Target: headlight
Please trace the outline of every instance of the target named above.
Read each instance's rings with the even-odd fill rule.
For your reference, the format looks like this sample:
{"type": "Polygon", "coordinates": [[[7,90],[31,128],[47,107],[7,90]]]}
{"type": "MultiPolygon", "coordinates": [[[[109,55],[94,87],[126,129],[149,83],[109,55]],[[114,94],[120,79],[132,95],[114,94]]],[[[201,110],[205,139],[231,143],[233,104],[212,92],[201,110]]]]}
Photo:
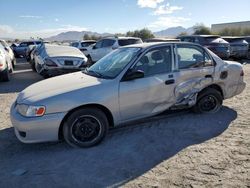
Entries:
{"type": "Polygon", "coordinates": [[[17,104],[17,106],[16,107],[18,112],[22,115],[26,117],[36,117],[43,116],[45,113],[45,106],[34,106],[23,104],[17,104]]]}

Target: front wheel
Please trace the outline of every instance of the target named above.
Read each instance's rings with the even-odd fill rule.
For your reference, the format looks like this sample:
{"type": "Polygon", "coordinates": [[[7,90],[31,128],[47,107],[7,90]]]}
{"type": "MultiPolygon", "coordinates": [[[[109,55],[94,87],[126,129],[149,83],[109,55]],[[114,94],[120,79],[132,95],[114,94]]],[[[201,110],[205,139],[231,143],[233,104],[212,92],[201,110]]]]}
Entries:
{"type": "Polygon", "coordinates": [[[85,108],[76,111],[71,114],[67,119],[64,125],[63,126],[63,134],[64,138],[68,144],[74,147],[91,147],[98,144],[99,143],[103,140],[107,133],[108,129],[108,121],[106,116],[101,110],[94,108],[85,108]]]}
{"type": "Polygon", "coordinates": [[[202,91],[202,92],[198,94],[197,101],[196,105],[193,108],[194,112],[199,113],[214,113],[220,110],[221,107],[223,102],[223,98],[221,94],[218,90],[212,88],[208,88],[202,91]]]}

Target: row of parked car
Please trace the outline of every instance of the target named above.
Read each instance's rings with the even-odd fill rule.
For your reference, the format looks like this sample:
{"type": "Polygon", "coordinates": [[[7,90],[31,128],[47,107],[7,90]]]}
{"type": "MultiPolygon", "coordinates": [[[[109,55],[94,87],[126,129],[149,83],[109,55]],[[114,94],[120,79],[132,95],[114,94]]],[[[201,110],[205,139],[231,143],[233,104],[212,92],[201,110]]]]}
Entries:
{"type": "Polygon", "coordinates": [[[190,36],[182,36],[177,38],[181,40],[182,41],[196,43],[208,48],[216,54],[223,59],[235,58],[236,59],[249,58],[250,56],[250,36],[248,37],[223,37],[216,35],[192,35],[190,36]]]}
{"type": "MultiPolygon", "coordinates": [[[[133,44],[139,44],[143,42],[140,38],[132,37],[106,37],[97,41],[93,40],[89,40],[73,42],[68,46],[62,45],[54,45],[47,42],[38,40],[21,42],[19,45],[12,43],[11,49],[6,42],[2,40],[2,54],[6,54],[7,59],[0,61],[5,61],[7,66],[0,65],[0,71],[3,76],[1,76],[4,81],[8,81],[10,77],[10,72],[12,72],[15,64],[15,57],[25,57],[31,65],[32,69],[46,78],[57,75],[84,69],[90,66],[112,51],[122,46],[125,46],[133,44]]],[[[250,57],[250,45],[247,43],[250,42],[250,37],[223,37],[216,35],[188,35],[186,36],[181,36],[174,39],[154,38],[145,40],[146,43],[151,42],[178,42],[180,41],[196,43],[208,48],[222,59],[237,58],[237,59],[250,57]]]]}

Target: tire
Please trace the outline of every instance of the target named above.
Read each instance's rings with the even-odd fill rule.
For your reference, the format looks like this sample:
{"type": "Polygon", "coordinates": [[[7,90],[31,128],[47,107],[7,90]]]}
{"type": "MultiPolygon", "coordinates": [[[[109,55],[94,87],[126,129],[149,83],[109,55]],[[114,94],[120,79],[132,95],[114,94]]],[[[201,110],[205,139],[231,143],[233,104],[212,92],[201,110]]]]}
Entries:
{"type": "Polygon", "coordinates": [[[16,60],[15,57],[12,61],[12,68],[14,69],[16,64],[16,60]]]}
{"type": "Polygon", "coordinates": [[[108,121],[106,116],[101,110],[94,108],[84,108],[74,112],[68,117],[63,126],[63,134],[64,138],[68,144],[74,147],[80,147],[85,148],[94,146],[101,142],[105,137],[107,133],[108,129],[108,121]]]}
{"type": "Polygon", "coordinates": [[[91,56],[90,55],[86,58],[88,58],[87,65],[87,67],[89,67],[94,64],[93,63],[91,56]]]}
{"type": "Polygon", "coordinates": [[[2,80],[5,82],[10,81],[10,72],[8,68],[8,66],[2,73],[2,80]]]}
{"type": "Polygon", "coordinates": [[[36,72],[35,63],[32,59],[30,63],[30,64],[33,71],[36,72]]]}
{"type": "Polygon", "coordinates": [[[220,92],[217,90],[213,88],[207,88],[199,93],[197,99],[196,105],[193,107],[193,111],[197,113],[215,113],[220,110],[221,107],[223,102],[223,98],[220,92]]]}

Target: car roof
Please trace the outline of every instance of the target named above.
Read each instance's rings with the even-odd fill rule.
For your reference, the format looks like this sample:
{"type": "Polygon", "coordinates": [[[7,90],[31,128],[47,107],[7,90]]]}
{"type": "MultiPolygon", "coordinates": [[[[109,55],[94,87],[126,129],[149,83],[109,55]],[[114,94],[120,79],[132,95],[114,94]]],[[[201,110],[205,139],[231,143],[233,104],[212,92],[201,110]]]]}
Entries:
{"type": "Polygon", "coordinates": [[[215,37],[222,38],[218,35],[182,35],[184,36],[180,36],[179,38],[184,37],[202,37],[206,38],[211,37],[215,37]]]}
{"type": "Polygon", "coordinates": [[[104,39],[139,39],[141,38],[135,37],[120,37],[112,36],[109,36],[101,38],[104,39]]]}
{"type": "Polygon", "coordinates": [[[187,44],[191,45],[202,46],[200,45],[195,43],[187,42],[181,42],[177,41],[175,42],[172,41],[168,42],[153,42],[143,43],[128,45],[120,48],[136,47],[139,48],[147,48],[152,47],[163,46],[165,44],[187,44]]]}
{"type": "Polygon", "coordinates": [[[236,39],[243,40],[247,37],[237,36],[224,36],[221,38],[226,39],[236,39]]]}

